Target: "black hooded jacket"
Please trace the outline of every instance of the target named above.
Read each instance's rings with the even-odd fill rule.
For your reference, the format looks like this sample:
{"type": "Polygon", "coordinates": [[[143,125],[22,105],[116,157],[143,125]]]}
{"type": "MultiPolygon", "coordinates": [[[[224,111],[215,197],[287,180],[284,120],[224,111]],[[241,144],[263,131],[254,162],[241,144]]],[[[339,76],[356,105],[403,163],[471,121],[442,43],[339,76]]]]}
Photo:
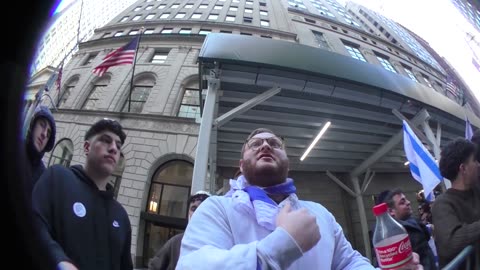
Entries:
{"type": "Polygon", "coordinates": [[[77,165],[69,168],[59,165],[55,165],[48,168],[40,178],[33,191],[33,207],[42,239],[48,244],[50,254],[56,265],[62,261],[69,261],[82,270],[128,270],[133,269],[131,254],[131,227],[128,215],[124,208],[113,197],[113,188],[109,184],[106,191],[99,190],[95,183],[85,173],[81,165],[77,165]]]}
{"type": "Polygon", "coordinates": [[[55,121],[52,114],[49,109],[45,106],[39,106],[36,110],[30,122],[29,128],[27,132],[26,141],[26,152],[30,167],[31,177],[32,181],[27,186],[30,192],[41,175],[46,169],[42,159],[45,153],[52,150],[55,142],[56,128],[55,121]],[[44,118],[50,123],[51,129],[51,135],[43,151],[38,151],[34,145],[32,135],[33,137],[33,129],[36,122],[39,118],[44,118]]]}

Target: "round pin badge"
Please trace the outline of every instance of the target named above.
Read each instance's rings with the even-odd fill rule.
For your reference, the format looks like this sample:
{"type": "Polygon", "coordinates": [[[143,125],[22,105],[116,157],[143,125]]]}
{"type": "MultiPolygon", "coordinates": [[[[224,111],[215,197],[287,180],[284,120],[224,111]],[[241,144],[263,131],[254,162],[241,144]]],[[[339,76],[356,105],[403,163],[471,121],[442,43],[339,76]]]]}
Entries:
{"type": "Polygon", "coordinates": [[[73,205],[73,210],[76,216],[80,217],[84,217],[86,214],[86,209],[84,205],[80,202],[75,202],[73,205]]]}

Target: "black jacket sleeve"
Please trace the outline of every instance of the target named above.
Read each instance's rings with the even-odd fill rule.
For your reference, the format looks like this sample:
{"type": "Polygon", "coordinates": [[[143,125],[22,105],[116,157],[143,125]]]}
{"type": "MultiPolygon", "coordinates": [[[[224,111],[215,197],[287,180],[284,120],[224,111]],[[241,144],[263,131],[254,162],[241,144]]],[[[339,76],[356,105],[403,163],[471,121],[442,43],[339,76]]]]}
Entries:
{"type": "Polygon", "coordinates": [[[55,185],[55,168],[50,166],[40,177],[34,187],[32,197],[35,223],[39,231],[40,239],[48,248],[48,253],[52,258],[57,266],[62,261],[74,262],[65,254],[63,249],[58,242],[56,242],[53,234],[54,216],[54,212],[55,207],[53,202],[55,198],[54,196],[58,196],[60,194],[56,194],[57,187],[55,185]]]}
{"type": "Polygon", "coordinates": [[[128,223],[128,227],[129,229],[127,235],[127,239],[123,248],[121,258],[121,269],[124,270],[131,270],[133,269],[133,265],[131,253],[131,233],[132,235],[131,225],[132,224],[128,223]]]}

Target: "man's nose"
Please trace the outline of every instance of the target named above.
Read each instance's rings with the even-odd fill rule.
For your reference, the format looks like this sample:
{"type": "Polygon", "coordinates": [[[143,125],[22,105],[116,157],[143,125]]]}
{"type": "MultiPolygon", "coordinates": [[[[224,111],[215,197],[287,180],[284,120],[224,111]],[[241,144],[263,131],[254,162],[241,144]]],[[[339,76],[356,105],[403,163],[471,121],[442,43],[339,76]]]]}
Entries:
{"type": "Polygon", "coordinates": [[[263,147],[267,147],[271,149],[272,148],[268,142],[266,141],[268,140],[263,140],[262,144],[260,148],[262,150],[265,148],[263,147]]]}
{"type": "Polygon", "coordinates": [[[117,146],[116,142],[111,143],[109,144],[109,148],[108,151],[116,154],[119,150],[117,146]]]}

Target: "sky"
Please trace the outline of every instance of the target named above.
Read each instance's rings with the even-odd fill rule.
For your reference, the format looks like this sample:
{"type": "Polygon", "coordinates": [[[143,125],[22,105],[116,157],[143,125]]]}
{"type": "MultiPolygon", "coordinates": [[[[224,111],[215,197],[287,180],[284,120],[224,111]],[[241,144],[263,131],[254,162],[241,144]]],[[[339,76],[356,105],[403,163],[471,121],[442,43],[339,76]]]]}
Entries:
{"type": "MultiPolygon", "coordinates": [[[[476,69],[472,63],[472,58],[474,54],[480,59],[480,34],[463,16],[457,9],[450,0],[349,0],[352,2],[358,3],[387,17],[399,23],[415,33],[427,41],[430,45],[439,55],[444,57],[455,69],[472,91],[480,102],[480,72],[476,69]],[[466,42],[466,32],[476,35],[475,41],[466,42]]],[[[344,5],[348,0],[337,0],[340,4],[344,5]]]]}

